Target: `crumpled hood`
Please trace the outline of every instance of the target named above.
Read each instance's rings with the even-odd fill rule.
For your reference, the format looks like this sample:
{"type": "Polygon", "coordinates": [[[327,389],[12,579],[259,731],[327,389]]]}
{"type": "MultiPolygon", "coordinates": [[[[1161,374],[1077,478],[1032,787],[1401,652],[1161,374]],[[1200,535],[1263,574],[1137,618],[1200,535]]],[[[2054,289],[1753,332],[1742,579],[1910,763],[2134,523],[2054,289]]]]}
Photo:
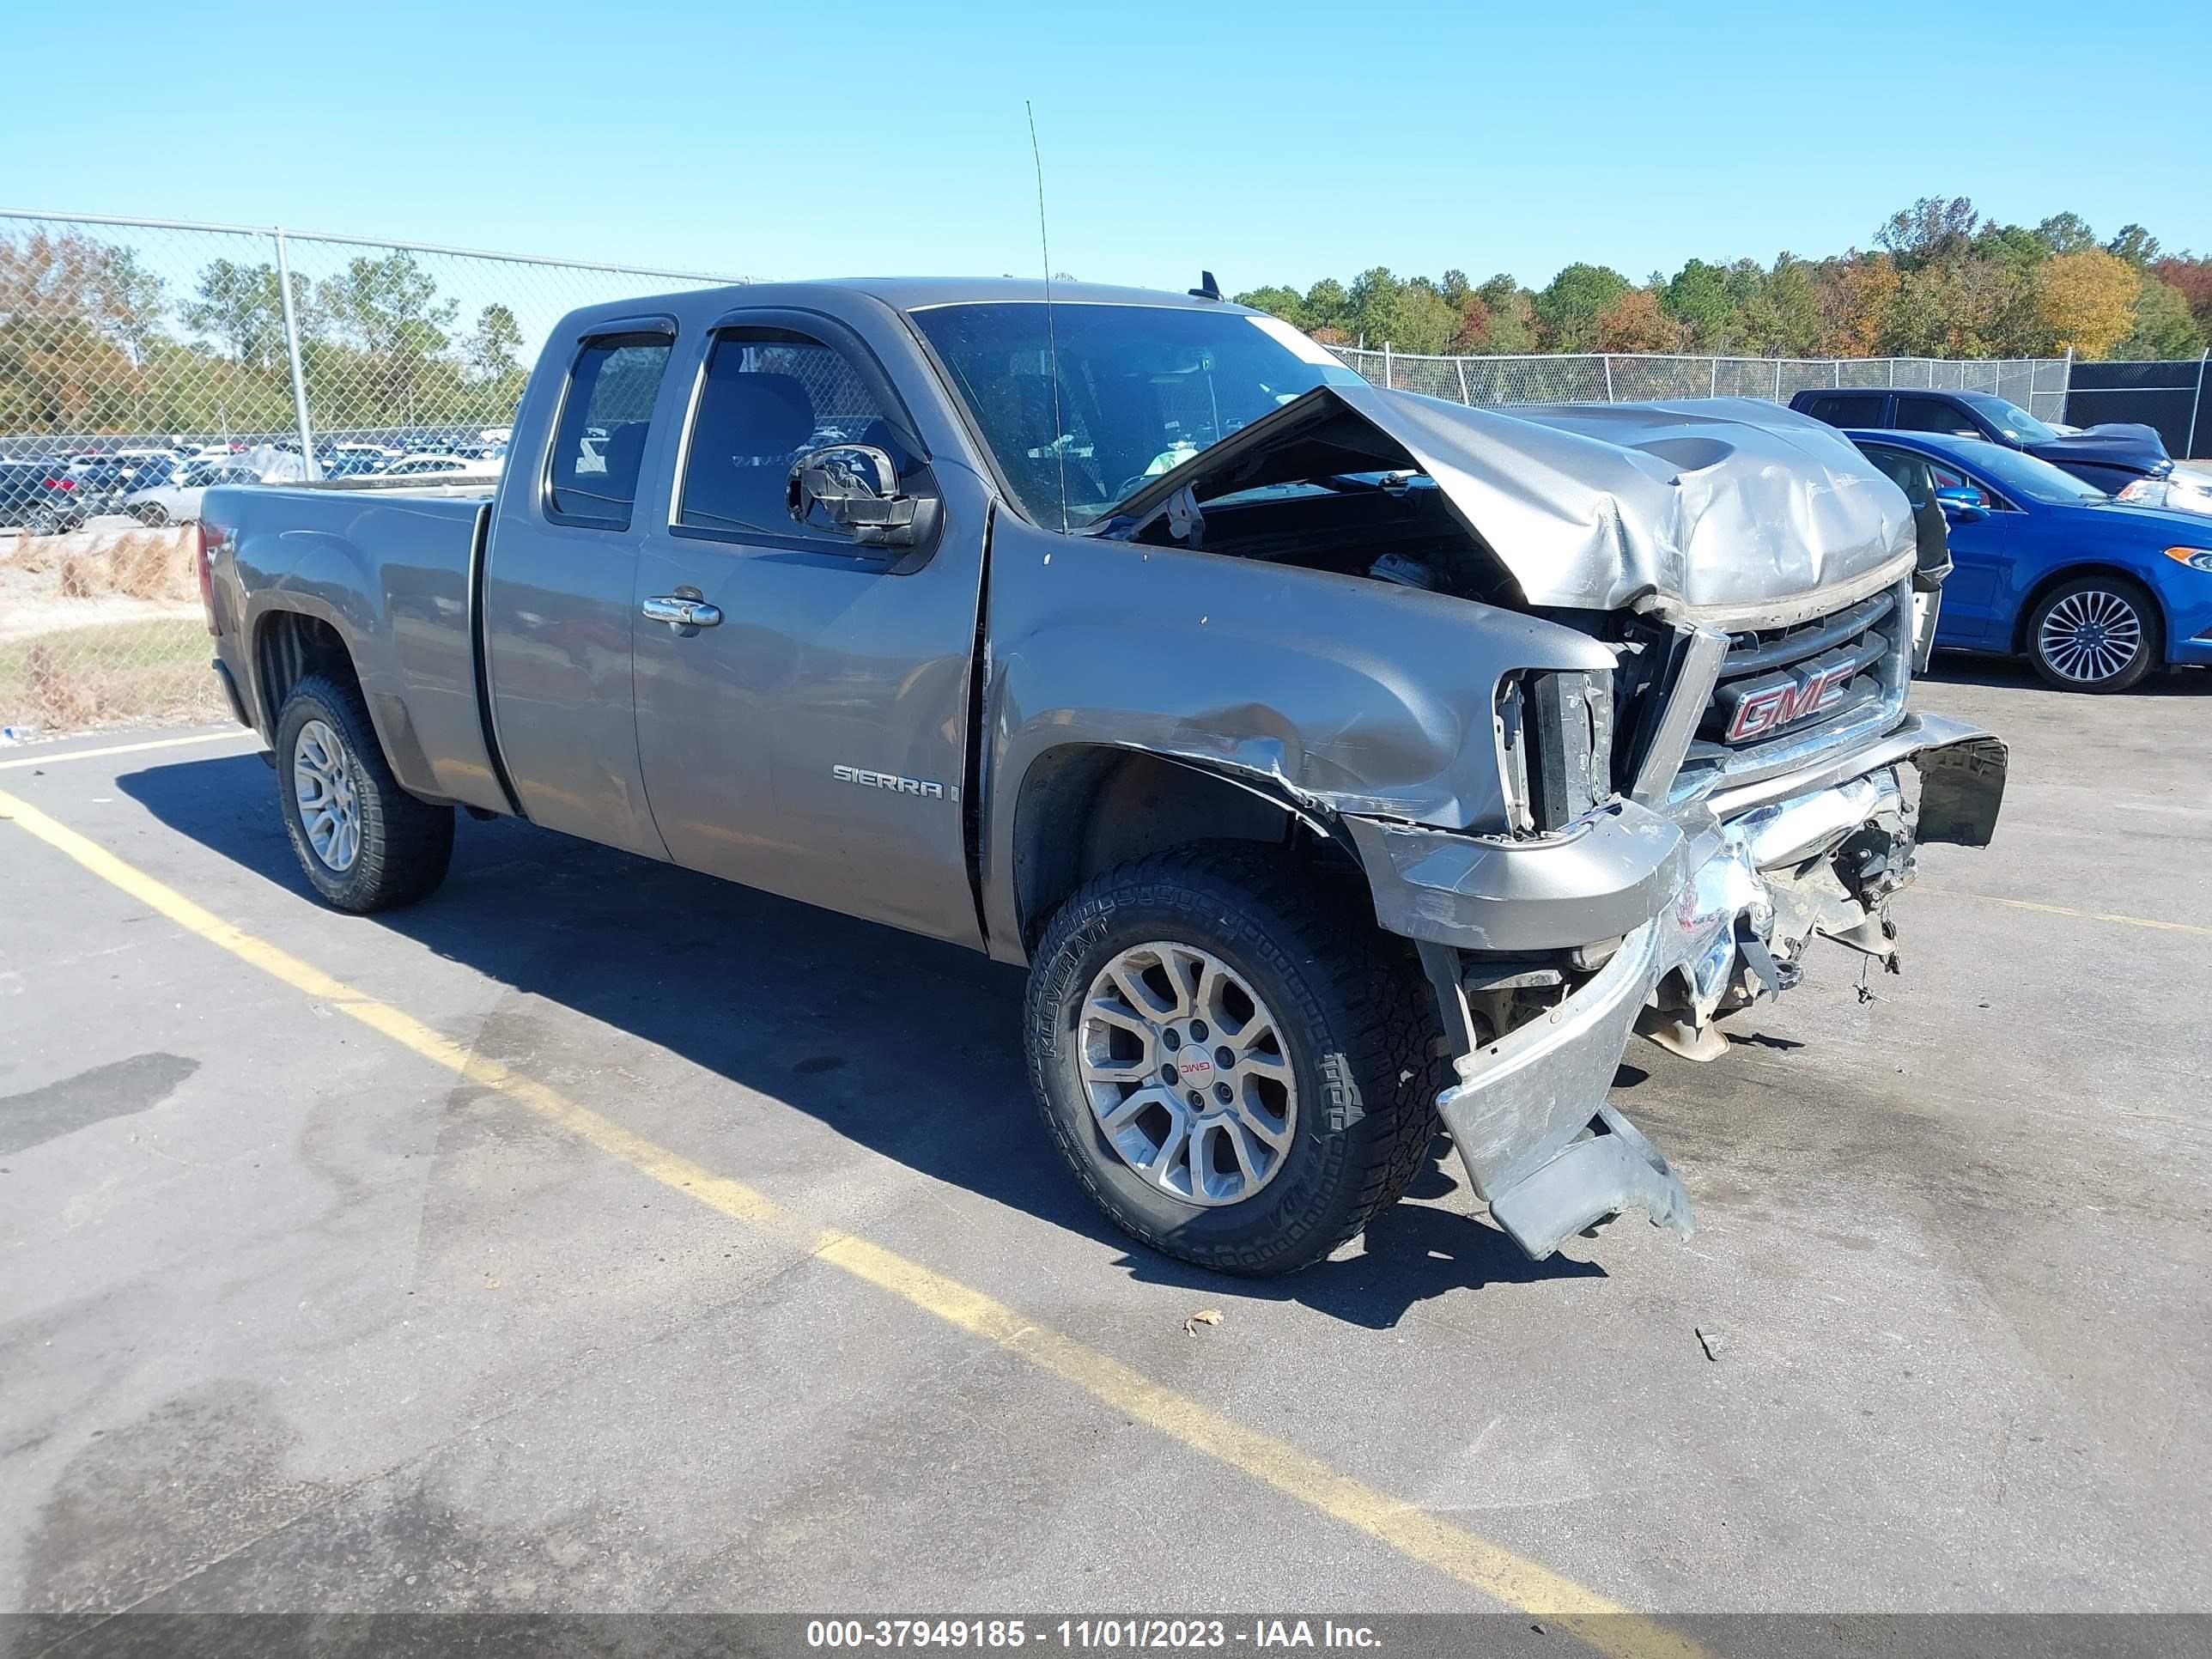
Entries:
{"type": "Polygon", "coordinates": [[[2027,445],[2027,453],[2057,465],[2069,461],[2135,466],[2153,476],[2171,469],[2172,462],[2156,428],[2139,423],[2113,422],[2100,424],[2077,434],[2064,434],[2054,441],[2027,445]]]}
{"type": "Polygon", "coordinates": [[[1668,613],[1749,611],[1849,584],[1911,557],[1916,544],[1910,505],[1900,490],[1833,428],[1777,404],[1739,398],[1661,404],[1516,406],[1504,410],[1474,409],[1404,393],[1375,392],[1402,441],[1518,581],[1531,605],[1615,610],[1651,595],[1668,613]]]}
{"type": "Polygon", "coordinates": [[[1231,490],[1336,471],[1370,467],[1408,465],[1431,477],[1458,518],[1512,574],[1530,605],[1605,610],[1641,606],[1686,620],[1755,623],[1819,613],[1841,589],[1864,591],[1910,568],[1916,546],[1911,507],[1903,494],[1834,428],[1772,403],[1736,398],[1670,403],[1474,408],[1405,392],[1331,383],[1316,388],[1166,473],[1121,504],[1118,514],[1147,518],[1187,487],[1198,502],[1231,490]]]}

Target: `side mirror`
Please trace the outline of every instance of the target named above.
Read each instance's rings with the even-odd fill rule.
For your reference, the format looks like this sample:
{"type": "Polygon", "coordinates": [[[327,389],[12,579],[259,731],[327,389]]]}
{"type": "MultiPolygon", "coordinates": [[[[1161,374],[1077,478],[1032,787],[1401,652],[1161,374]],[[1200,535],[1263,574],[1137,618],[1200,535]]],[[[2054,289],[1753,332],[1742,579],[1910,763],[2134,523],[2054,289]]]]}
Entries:
{"type": "Polygon", "coordinates": [[[817,507],[830,523],[850,532],[860,545],[910,547],[925,539],[933,526],[938,503],[900,493],[896,465],[888,453],[871,445],[837,442],[804,453],[788,472],[786,505],[792,519],[804,525],[817,507]]]}
{"type": "Polygon", "coordinates": [[[1954,525],[1979,522],[1989,519],[1990,511],[1980,491],[1970,486],[1954,486],[1937,489],[1936,498],[1943,511],[1947,520],[1954,525]]]}

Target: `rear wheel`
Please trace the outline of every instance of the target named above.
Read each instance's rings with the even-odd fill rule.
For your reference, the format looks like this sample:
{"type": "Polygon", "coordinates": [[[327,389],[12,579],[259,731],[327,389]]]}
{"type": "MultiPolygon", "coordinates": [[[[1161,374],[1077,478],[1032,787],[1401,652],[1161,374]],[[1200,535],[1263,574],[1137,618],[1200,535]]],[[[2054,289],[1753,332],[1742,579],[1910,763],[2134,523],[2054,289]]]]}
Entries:
{"type": "Polygon", "coordinates": [[[1161,1252],[1211,1268],[1247,1275],[1287,1272],[1323,1258],[1400,1196],[1419,1167],[1433,1131],[1435,1016],[1411,950],[1317,890],[1311,872],[1251,843],[1208,843],[1172,850],[1109,871],[1078,891],[1052,920],[1033,963],[1027,1006],[1031,1079],[1047,1125],[1085,1189],[1118,1227],[1161,1252]]]}
{"type": "Polygon", "coordinates": [[[2094,693],[2118,692],[2134,686],[2159,663],[2162,648],[2158,611],[2148,592],[2123,577],[2095,574],[2063,582],[2039,603],[2030,618],[2027,631],[2028,654],[2040,676],[2061,690],[2094,693]]]}
{"type": "Polygon", "coordinates": [[[133,515],[142,525],[154,528],[167,526],[169,522],[169,514],[161,503],[149,501],[140,504],[132,509],[133,515]]]}
{"type": "Polygon", "coordinates": [[[383,755],[357,689],[329,678],[310,675],[292,690],[278,718],[275,747],[280,806],[295,857],[319,895],[334,908],[362,915],[415,902],[439,886],[450,863],[454,825],[453,810],[421,801],[398,785],[383,755]]]}

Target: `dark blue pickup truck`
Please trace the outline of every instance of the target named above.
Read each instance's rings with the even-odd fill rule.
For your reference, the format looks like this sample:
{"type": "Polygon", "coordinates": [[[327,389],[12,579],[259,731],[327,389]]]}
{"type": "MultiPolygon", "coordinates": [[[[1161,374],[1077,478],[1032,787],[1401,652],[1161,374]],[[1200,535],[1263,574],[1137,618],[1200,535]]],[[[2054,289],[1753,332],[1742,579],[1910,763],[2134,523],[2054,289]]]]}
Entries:
{"type": "Polygon", "coordinates": [[[1835,427],[1893,430],[1985,440],[2041,459],[2111,495],[2140,479],[2166,477],[2174,465],[2155,429],[2147,425],[2112,422],[2068,435],[2060,432],[2003,398],[1986,392],[1881,389],[1808,389],[1793,396],[1791,408],[1835,427]]]}

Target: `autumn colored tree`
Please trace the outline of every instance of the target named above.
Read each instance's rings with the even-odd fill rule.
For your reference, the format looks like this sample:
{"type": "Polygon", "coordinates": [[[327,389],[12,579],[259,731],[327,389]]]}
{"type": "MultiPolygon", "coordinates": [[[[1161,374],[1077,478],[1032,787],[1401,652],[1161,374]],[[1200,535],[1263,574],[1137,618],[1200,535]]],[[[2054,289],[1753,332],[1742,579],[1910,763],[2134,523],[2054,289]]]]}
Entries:
{"type": "Polygon", "coordinates": [[[2175,289],[2183,297],[2200,327],[2212,334],[2212,258],[2185,256],[2163,256],[2148,267],[2149,275],[2175,289]]]}
{"type": "Polygon", "coordinates": [[[1832,264],[1823,286],[1823,352],[1832,356],[1870,356],[1879,349],[1900,283],[1895,263],[1887,254],[1854,252],[1832,264]]]}
{"type": "Polygon", "coordinates": [[[139,266],[130,251],[72,231],[53,234],[37,227],[20,236],[0,235],[0,432],[97,430],[106,424],[130,421],[144,401],[143,358],[158,331],[161,308],[161,285],[139,266]]]}
{"type": "Polygon", "coordinates": [[[1598,316],[1599,343],[1604,351],[1626,353],[1664,353],[1677,350],[1681,343],[1682,326],[1664,308],[1658,293],[1649,288],[1629,289],[1598,316]]]}
{"type": "Polygon", "coordinates": [[[2128,336],[2135,325],[2134,309],[2142,283],[2137,270],[2123,258],[2101,249],[2091,248],[2055,256],[2044,266],[2038,302],[2038,315],[2054,348],[2084,357],[2102,357],[2128,336]]]}

